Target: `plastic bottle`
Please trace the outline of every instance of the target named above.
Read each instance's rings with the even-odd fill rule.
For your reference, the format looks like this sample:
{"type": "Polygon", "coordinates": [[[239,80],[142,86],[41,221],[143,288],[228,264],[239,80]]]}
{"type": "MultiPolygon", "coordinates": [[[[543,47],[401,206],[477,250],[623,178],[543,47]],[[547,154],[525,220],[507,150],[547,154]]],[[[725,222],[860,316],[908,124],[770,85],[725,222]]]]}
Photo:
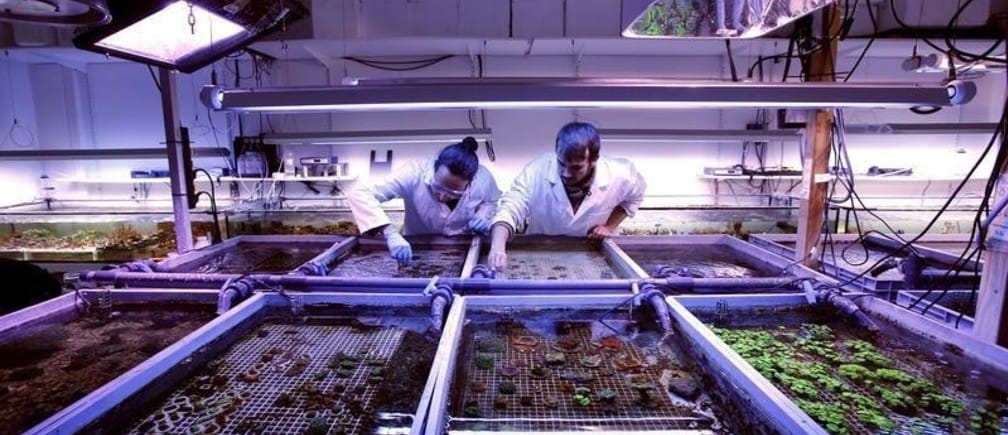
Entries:
{"type": "Polygon", "coordinates": [[[288,151],[285,155],[283,165],[283,172],[286,177],[294,177],[296,174],[294,161],[294,157],[292,152],[288,151]]]}

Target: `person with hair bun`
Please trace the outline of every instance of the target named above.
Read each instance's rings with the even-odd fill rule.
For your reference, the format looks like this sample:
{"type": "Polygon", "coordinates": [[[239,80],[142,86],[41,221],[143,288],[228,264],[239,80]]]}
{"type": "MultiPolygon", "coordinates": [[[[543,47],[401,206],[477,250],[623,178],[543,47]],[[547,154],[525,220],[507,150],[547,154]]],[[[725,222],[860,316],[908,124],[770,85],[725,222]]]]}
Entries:
{"type": "Polygon", "coordinates": [[[433,160],[412,162],[396,170],[383,181],[356,189],[348,195],[348,201],[357,225],[362,234],[384,233],[391,255],[402,265],[408,265],[412,259],[412,248],[386,214],[379,204],[397,198],[403,198],[405,213],[402,234],[409,235],[437,234],[449,236],[477,233],[487,233],[501,193],[492,174],[479,163],[477,155],[478,144],[474,138],[466,137],[462,142],[446,146],[433,160]]]}

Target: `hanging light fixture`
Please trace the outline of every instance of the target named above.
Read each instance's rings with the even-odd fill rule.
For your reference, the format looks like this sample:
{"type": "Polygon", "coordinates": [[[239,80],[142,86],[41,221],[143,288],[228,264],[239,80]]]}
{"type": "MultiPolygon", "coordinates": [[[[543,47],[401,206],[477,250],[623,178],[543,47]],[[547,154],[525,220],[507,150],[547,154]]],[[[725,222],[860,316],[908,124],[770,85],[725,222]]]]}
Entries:
{"type": "Polygon", "coordinates": [[[247,2],[224,2],[209,0],[161,0],[157,1],[111,0],[109,5],[113,18],[109,24],[92,28],[73,39],[78,48],[185,72],[192,72],[274,31],[307,15],[306,9],[294,0],[276,0],[247,2]]]}
{"type": "Polygon", "coordinates": [[[88,26],[105,24],[111,21],[111,16],[105,0],[0,0],[0,21],[8,21],[57,26],[88,26]]]}
{"type": "Polygon", "coordinates": [[[492,109],[569,108],[644,109],[762,107],[817,108],[851,107],[860,108],[906,108],[922,106],[940,107],[969,102],[976,93],[975,83],[958,81],[947,84],[849,84],[823,82],[805,83],[684,82],[665,80],[631,79],[417,79],[363,80],[340,86],[284,88],[228,89],[215,86],[204,87],[200,97],[211,109],[248,112],[302,112],[459,109],[481,108],[492,109]]]}

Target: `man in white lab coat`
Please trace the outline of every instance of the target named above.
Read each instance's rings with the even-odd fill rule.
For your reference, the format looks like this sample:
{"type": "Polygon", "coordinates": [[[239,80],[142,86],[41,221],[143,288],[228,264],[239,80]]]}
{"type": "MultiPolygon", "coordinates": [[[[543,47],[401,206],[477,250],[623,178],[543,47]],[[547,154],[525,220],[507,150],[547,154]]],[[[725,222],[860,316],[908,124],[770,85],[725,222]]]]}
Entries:
{"type": "Polygon", "coordinates": [[[385,236],[390,253],[400,264],[405,265],[412,261],[412,249],[410,245],[390,221],[380,204],[395,198],[403,198],[405,212],[403,233],[407,235],[428,234],[438,234],[450,236],[489,231],[492,216],[501,193],[491,173],[479,164],[477,155],[478,143],[471,137],[466,137],[463,142],[445,147],[435,159],[421,162],[413,162],[395,171],[382,182],[356,189],[347,196],[356,223],[361,233],[381,231],[385,236]]]}
{"type": "Polygon", "coordinates": [[[505,244],[513,234],[527,224],[526,234],[558,235],[604,239],[614,234],[623,220],[634,215],[643,199],[647,183],[629,160],[600,156],[600,138],[596,129],[592,124],[574,122],[563,126],[557,134],[555,152],[547,154],[529,163],[515,179],[510,190],[501,198],[491,231],[490,266],[495,270],[505,270],[507,261],[505,244]]]}

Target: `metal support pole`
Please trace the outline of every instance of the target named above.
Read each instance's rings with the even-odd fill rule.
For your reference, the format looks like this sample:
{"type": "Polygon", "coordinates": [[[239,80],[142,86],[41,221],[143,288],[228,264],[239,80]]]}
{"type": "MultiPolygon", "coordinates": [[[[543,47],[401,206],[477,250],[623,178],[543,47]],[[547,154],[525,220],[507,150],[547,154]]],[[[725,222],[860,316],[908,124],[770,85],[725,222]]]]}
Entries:
{"type": "Polygon", "coordinates": [[[169,69],[159,68],[162,107],[165,133],[165,138],[169,169],[177,253],[182,253],[192,250],[193,244],[191,222],[187,198],[183,160],[183,155],[179,131],[180,125],[177,106],[175,99],[175,83],[173,74],[169,69]]]}
{"type": "MultiPolygon", "coordinates": [[[[1003,212],[998,216],[994,216],[990,226],[986,243],[987,250],[984,254],[984,264],[977,303],[973,333],[975,337],[982,341],[1008,347],[1008,223],[1003,212]]],[[[992,2],[991,16],[1008,37],[1008,5],[1003,2],[992,2]]],[[[1000,169],[1000,178],[995,189],[993,204],[1008,194],[1008,166],[1000,169]]],[[[1003,97],[1008,101],[1008,76],[1003,97]]],[[[997,121],[1004,124],[1007,121],[1003,118],[997,121]]]]}

